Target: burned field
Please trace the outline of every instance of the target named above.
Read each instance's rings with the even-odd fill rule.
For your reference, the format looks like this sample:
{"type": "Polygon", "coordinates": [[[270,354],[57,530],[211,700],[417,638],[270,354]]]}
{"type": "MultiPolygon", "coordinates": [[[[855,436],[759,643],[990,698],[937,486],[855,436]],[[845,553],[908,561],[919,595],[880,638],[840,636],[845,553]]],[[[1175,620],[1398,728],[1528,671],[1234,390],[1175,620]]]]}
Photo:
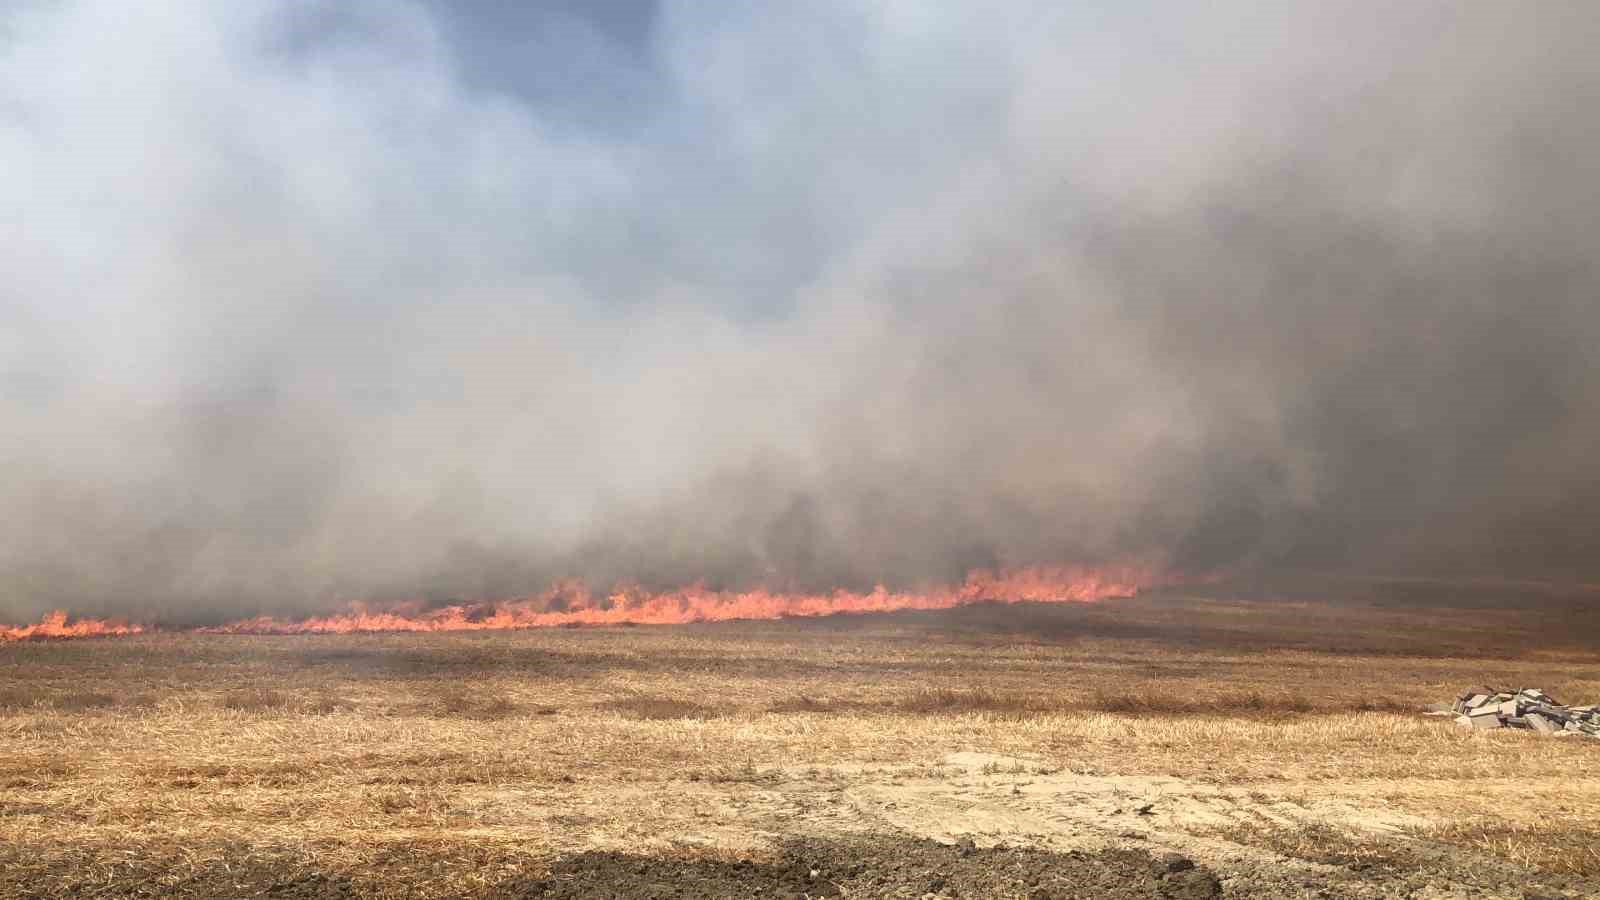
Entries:
{"type": "Polygon", "coordinates": [[[1453,596],[1334,603],[1167,595],[1085,604],[1030,604],[785,621],[469,633],[255,636],[152,633],[115,639],[0,644],[0,896],[615,897],[1171,897],[1600,896],[1600,742],[1508,729],[1470,731],[1421,712],[1477,683],[1538,687],[1570,704],[1600,701],[1600,613],[1593,603],[1518,598],[1515,606],[1453,596]]]}

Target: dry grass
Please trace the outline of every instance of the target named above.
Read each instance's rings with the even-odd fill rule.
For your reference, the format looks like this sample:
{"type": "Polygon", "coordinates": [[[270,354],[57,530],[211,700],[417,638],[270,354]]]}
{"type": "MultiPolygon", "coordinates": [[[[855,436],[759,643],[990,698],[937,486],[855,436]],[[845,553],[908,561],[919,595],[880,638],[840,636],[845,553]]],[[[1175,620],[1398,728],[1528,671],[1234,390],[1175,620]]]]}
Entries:
{"type": "Polygon", "coordinates": [[[961,689],[939,688],[924,690],[896,702],[892,708],[898,711],[915,715],[930,715],[960,713],[981,713],[1017,717],[1043,710],[1025,694],[981,689],[961,689]]]}
{"type": "Polygon", "coordinates": [[[1141,716],[1218,716],[1260,718],[1279,720],[1295,716],[1364,712],[1382,712],[1409,715],[1422,711],[1419,704],[1382,698],[1325,698],[1319,701],[1299,693],[1272,693],[1250,690],[1199,698],[1148,686],[1132,690],[1101,689],[1086,697],[970,688],[934,688],[872,702],[844,697],[820,697],[802,693],[765,706],[767,712],[865,716],[903,713],[927,715],[986,714],[1015,718],[1066,714],[1086,711],[1141,716]]]}
{"type": "Polygon", "coordinates": [[[802,694],[769,704],[765,708],[767,712],[779,714],[818,714],[858,716],[907,714],[920,716],[986,714],[1010,717],[1020,717],[1062,711],[1063,707],[1049,700],[1018,692],[1000,692],[983,689],[927,688],[906,694],[882,698],[875,702],[839,697],[820,699],[807,694],[802,694]]]}
{"type": "MultiPolygon", "coordinates": [[[[459,687],[446,687],[433,692],[429,698],[417,707],[418,711],[434,717],[467,719],[481,721],[488,721],[512,718],[524,714],[522,707],[508,696],[483,689],[477,690],[459,687]]],[[[531,714],[546,715],[554,714],[557,710],[553,707],[540,706],[526,711],[531,714]]]]}
{"type": "Polygon", "coordinates": [[[1586,816],[1576,819],[1564,816],[1551,821],[1508,824],[1458,823],[1425,831],[1421,834],[1430,839],[1471,848],[1527,868],[1600,879],[1600,843],[1593,818],[1586,816]]]}
{"type": "MultiPolygon", "coordinates": [[[[1496,643],[1458,627],[1459,616],[1408,609],[1259,604],[1193,599],[1054,608],[1016,607],[802,622],[418,636],[236,637],[153,634],[124,640],[0,646],[0,837],[35,872],[110,872],[130,852],[206,862],[293,853],[328,876],[361,880],[426,846],[428,896],[471,894],[476,864],[534,872],[551,853],[593,848],[670,849],[675,835],[701,835],[718,846],[759,847],[765,833],[850,827],[837,793],[853,779],[936,772],[947,753],[966,750],[1029,756],[1043,767],[1305,791],[1330,802],[1377,803],[1435,823],[1428,836],[1552,871],[1592,873],[1600,826],[1578,811],[1600,808],[1600,746],[1514,734],[1464,732],[1414,711],[1475,682],[1539,686],[1570,702],[1600,701],[1599,628],[1570,628],[1528,650],[1515,637],[1519,611],[1474,611],[1473,622],[1496,633],[1496,643]],[[1497,656],[1438,654],[1438,646],[1511,647],[1497,656]],[[1571,807],[1573,816],[1546,821],[1552,804],[1571,807]]],[[[1293,855],[1332,845],[1322,834],[1256,833],[1249,840],[1293,855]]]]}
{"type": "Polygon", "coordinates": [[[1320,823],[1312,824],[1286,828],[1249,825],[1220,831],[1219,835],[1233,842],[1248,846],[1267,848],[1285,857],[1331,866],[1342,866],[1359,872],[1375,868],[1394,869],[1417,864],[1418,854],[1407,846],[1367,836],[1354,835],[1320,823]]]}
{"type": "Polygon", "coordinates": [[[223,709],[255,713],[287,709],[293,704],[292,699],[281,692],[262,687],[238,688],[226,693],[219,699],[219,704],[223,709]]]}
{"type": "Polygon", "coordinates": [[[804,693],[769,704],[766,708],[768,712],[780,714],[825,714],[855,711],[863,711],[868,707],[848,700],[820,699],[804,693]]]}
{"type": "Polygon", "coordinates": [[[1254,690],[1205,700],[1197,700],[1185,696],[1160,693],[1146,689],[1135,693],[1097,693],[1088,707],[1097,711],[1145,716],[1259,714],[1310,713],[1316,708],[1305,696],[1291,694],[1265,695],[1254,690]]]}
{"type": "Polygon", "coordinates": [[[1198,715],[1253,716],[1281,718],[1295,715],[1364,712],[1411,714],[1422,711],[1419,704],[1381,697],[1343,698],[1326,698],[1320,701],[1299,693],[1271,693],[1254,690],[1240,690],[1201,699],[1146,689],[1133,692],[1097,693],[1086,707],[1095,711],[1146,716],[1189,716],[1198,715]]]}
{"type": "Polygon", "coordinates": [[[0,685],[0,715],[13,714],[29,711],[47,710],[62,713],[78,713],[99,710],[122,709],[135,709],[152,705],[153,701],[148,693],[123,691],[67,689],[59,691],[47,690],[35,685],[0,685]]]}
{"type": "Polygon", "coordinates": [[[302,695],[259,686],[249,686],[226,691],[218,699],[218,705],[225,710],[250,714],[288,713],[302,715],[324,715],[354,708],[350,703],[320,691],[302,695]]]}
{"type": "Polygon", "coordinates": [[[717,717],[722,714],[710,706],[678,698],[659,696],[625,696],[606,700],[595,705],[596,709],[607,710],[635,720],[672,720],[693,719],[700,720],[717,717]]]}

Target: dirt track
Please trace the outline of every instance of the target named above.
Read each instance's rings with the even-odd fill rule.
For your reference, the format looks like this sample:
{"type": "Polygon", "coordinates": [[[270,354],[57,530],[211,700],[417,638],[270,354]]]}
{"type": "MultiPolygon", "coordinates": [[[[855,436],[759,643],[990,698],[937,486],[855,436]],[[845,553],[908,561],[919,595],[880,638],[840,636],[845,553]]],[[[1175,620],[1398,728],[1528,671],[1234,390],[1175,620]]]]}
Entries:
{"type": "Polygon", "coordinates": [[[1011,847],[978,848],[969,843],[952,846],[901,838],[841,843],[794,841],[784,845],[776,858],[766,862],[655,858],[609,853],[586,853],[561,861],[547,878],[529,886],[531,897],[582,898],[609,896],[636,898],[755,897],[806,898],[853,897],[1023,897],[1032,900],[1167,898],[1171,900],[1209,900],[1223,895],[1216,875],[1178,856],[1160,859],[1138,850],[1072,851],[1062,853],[1011,847]]]}

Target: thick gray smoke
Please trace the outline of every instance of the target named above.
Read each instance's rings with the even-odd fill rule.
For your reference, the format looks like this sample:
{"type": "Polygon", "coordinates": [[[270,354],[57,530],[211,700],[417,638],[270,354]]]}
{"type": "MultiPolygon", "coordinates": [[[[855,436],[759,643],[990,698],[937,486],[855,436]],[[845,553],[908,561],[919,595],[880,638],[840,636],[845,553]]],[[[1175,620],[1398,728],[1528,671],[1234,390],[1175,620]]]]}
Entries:
{"type": "Polygon", "coordinates": [[[29,620],[50,607],[173,621],[325,609],[357,596],[512,596],[560,577],[818,586],[948,579],[972,567],[1138,559],[1189,571],[1234,568],[1600,578],[1600,82],[1594,3],[1117,4],[1114,12],[1061,3],[631,4],[560,2],[486,19],[469,4],[289,0],[221,3],[21,0],[0,10],[0,620],[29,620]]]}

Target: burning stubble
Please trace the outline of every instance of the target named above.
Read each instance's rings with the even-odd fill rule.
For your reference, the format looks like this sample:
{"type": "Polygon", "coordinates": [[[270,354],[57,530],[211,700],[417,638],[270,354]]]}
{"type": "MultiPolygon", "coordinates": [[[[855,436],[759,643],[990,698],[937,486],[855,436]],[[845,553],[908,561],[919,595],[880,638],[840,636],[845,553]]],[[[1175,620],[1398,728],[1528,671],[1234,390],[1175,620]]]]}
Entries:
{"type": "MultiPolygon", "coordinates": [[[[373,632],[448,632],[632,624],[668,624],[812,617],[911,610],[940,610],[982,603],[1073,603],[1132,596],[1159,581],[1150,573],[1127,568],[1098,570],[1057,568],[1031,569],[1001,574],[974,572],[959,586],[931,588],[916,592],[890,591],[881,586],[863,594],[840,589],[826,594],[785,593],[766,590],[718,591],[699,586],[663,592],[647,591],[634,585],[596,596],[582,581],[567,581],[535,596],[511,600],[430,606],[417,601],[381,604],[358,602],[339,613],[289,620],[263,616],[185,630],[216,634],[339,634],[373,632]]],[[[73,619],[59,609],[33,624],[0,628],[0,641],[137,635],[150,630],[146,624],[89,618],[73,619]]]]}

